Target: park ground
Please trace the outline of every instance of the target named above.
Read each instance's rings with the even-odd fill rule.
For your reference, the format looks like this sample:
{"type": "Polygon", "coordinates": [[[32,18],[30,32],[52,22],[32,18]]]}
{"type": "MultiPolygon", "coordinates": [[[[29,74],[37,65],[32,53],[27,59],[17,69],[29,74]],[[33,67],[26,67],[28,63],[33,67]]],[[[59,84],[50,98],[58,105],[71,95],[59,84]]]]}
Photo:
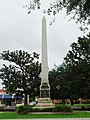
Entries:
{"type": "MultiPolygon", "coordinates": [[[[54,118],[50,119],[44,118],[40,118],[36,119],[9,119],[12,120],[90,120],[90,118],[54,118]]],[[[3,119],[6,120],[8,119],[3,119]]]]}
{"type": "Polygon", "coordinates": [[[18,120],[22,119],[21,120],[23,119],[28,120],[26,119],[34,120],[38,120],[36,119],[41,120],[90,120],[90,112],[86,111],[85,112],[83,111],[84,112],[76,111],[72,114],[25,114],[21,115],[19,113],[19,115],[15,113],[17,112],[1,112],[0,115],[0,119],[5,119],[9,120],[7,119],[11,120],[20,119],[18,120]]]}

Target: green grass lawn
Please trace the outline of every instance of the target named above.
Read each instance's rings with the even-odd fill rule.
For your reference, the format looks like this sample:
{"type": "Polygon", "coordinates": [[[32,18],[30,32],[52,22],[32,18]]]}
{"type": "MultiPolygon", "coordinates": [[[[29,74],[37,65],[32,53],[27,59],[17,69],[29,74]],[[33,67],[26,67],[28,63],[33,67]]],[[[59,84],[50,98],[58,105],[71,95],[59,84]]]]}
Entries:
{"type": "Polygon", "coordinates": [[[6,112],[0,113],[0,119],[8,119],[21,118],[90,118],[90,112],[83,112],[85,111],[80,112],[78,111],[77,113],[75,110],[73,114],[50,114],[52,115],[48,114],[34,114],[20,115],[16,114],[16,112],[6,112]]]}
{"type": "Polygon", "coordinates": [[[83,106],[90,106],[90,104],[74,104],[74,106],[78,107],[83,106]]]}

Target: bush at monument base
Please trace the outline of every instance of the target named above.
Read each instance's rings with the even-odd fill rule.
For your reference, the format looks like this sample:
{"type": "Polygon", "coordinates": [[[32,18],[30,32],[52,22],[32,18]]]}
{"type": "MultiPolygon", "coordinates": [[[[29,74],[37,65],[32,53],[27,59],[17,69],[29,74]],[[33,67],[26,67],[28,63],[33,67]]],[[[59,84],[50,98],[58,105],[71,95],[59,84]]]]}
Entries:
{"type": "Polygon", "coordinates": [[[26,114],[32,112],[72,112],[72,110],[71,106],[66,106],[68,105],[62,104],[61,105],[59,104],[57,105],[56,105],[52,108],[33,108],[33,107],[29,105],[21,106],[16,107],[16,113],[19,114],[26,114]]]}
{"type": "Polygon", "coordinates": [[[55,105],[55,111],[58,112],[72,112],[72,107],[70,105],[62,104],[59,104],[55,105]]]}
{"type": "Polygon", "coordinates": [[[16,107],[16,113],[19,114],[26,114],[31,111],[32,111],[32,106],[28,105],[23,105],[25,106],[20,106],[16,107]]]}

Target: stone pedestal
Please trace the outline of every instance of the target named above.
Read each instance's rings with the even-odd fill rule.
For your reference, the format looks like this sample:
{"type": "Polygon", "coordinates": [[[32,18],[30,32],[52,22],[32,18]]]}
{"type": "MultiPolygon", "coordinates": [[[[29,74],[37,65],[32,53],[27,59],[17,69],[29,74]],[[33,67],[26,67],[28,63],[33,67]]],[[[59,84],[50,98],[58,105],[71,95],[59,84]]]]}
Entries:
{"type": "Polygon", "coordinates": [[[50,98],[50,85],[47,83],[42,83],[40,86],[40,98],[50,98]]]}
{"type": "Polygon", "coordinates": [[[40,98],[36,99],[38,100],[38,102],[36,106],[38,108],[49,108],[53,107],[53,104],[51,99],[50,98],[50,85],[46,83],[42,83],[40,86],[40,98]]]}
{"type": "Polygon", "coordinates": [[[38,102],[36,106],[38,108],[52,108],[53,106],[52,100],[49,98],[38,98],[38,102]]]}

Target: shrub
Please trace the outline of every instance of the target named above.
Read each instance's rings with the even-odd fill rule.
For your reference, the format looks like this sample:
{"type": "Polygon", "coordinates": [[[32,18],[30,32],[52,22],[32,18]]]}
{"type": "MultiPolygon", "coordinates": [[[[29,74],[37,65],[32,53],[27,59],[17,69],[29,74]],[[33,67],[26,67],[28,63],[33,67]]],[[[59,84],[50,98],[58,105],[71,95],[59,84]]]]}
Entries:
{"type": "Polygon", "coordinates": [[[30,111],[32,111],[32,107],[29,105],[23,105],[25,106],[20,106],[16,107],[16,113],[19,114],[25,114],[29,112],[30,111]]]}
{"type": "Polygon", "coordinates": [[[56,107],[55,108],[54,111],[59,112],[72,112],[72,110],[71,106],[70,106],[63,104],[58,104],[54,106],[56,107]]]}
{"type": "Polygon", "coordinates": [[[81,108],[83,109],[81,110],[89,110],[90,112],[90,104],[82,104],[81,108]]]}
{"type": "Polygon", "coordinates": [[[16,108],[16,112],[19,114],[27,114],[29,112],[72,112],[72,110],[71,106],[68,106],[64,104],[56,104],[58,105],[54,105],[56,106],[52,108],[32,108],[32,106],[28,105],[23,106],[19,106],[16,108]]]}
{"type": "Polygon", "coordinates": [[[33,107],[32,112],[52,112],[53,110],[53,108],[34,108],[33,107]]]}
{"type": "Polygon", "coordinates": [[[82,104],[90,104],[90,100],[84,100],[83,99],[82,104]]]}
{"type": "Polygon", "coordinates": [[[53,110],[53,108],[43,108],[42,107],[41,112],[52,112],[53,110]]]}

